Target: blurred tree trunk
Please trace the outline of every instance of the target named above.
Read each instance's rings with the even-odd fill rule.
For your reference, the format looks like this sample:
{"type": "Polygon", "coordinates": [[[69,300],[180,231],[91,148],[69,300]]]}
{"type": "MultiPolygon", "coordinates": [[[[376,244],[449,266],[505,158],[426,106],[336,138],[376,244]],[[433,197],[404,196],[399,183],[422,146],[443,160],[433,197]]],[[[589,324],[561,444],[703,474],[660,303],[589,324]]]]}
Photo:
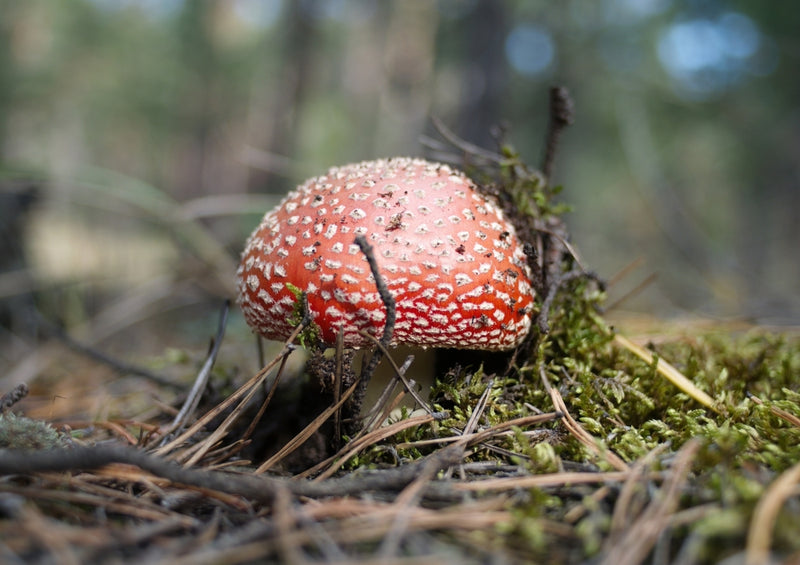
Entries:
{"type": "Polygon", "coordinates": [[[462,100],[460,117],[456,128],[466,140],[488,148],[494,144],[490,134],[492,127],[498,125],[502,118],[503,98],[508,95],[505,88],[507,81],[507,67],[504,51],[509,24],[508,7],[506,3],[489,0],[480,0],[468,17],[464,35],[466,45],[464,51],[465,58],[464,89],[465,95],[462,100]]]}
{"type": "Polygon", "coordinates": [[[183,103],[181,107],[183,123],[183,134],[188,137],[188,145],[183,151],[183,157],[177,165],[181,168],[176,187],[179,196],[204,194],[205,175],[208,155],[213,148],[211,144],[214,127],[220,122],[215,94],[219,81],[218,59],[211,33],[211,22],[216,10],[217,0],[211,0],[203,2],[186,2],[177,22],[181,61],[186,79],[182,96],[183,103]]]}
{"type": "MultiPolygon", "coordinates": [[[[287,157],[291,160],[296,158],[297,151],[298,119],[308,95],[309,78],[313,70],[312,66],[315,50],[317,31],[311,23],[307,14],[314,7],[308,5],[321,0],[312,0],[312,2],[291,2],[287,4],[288,13],[285,19],[285,28],[283,32],[283,41],[278,58],[282,63],[282,67],[267,88],[277,93],[271,109],[271,121],[272,127],[266,138],[266,148],[270,154],[287,157]]],[[[280,193],[285,191],[285,180],[271,171],[252,171],[250,179],[250,189],[257,189],[266,186],[269,191],[280,193]]]]}
{"type": "Polygon", "coordinates": [[[5,161],[6,133],[7,122],[12,103],[13,84],[15,71],[12,56],[11,33],[12,24],[15,20],[15,3],[8,1],[0,1],[0,165],[5,161]]]}

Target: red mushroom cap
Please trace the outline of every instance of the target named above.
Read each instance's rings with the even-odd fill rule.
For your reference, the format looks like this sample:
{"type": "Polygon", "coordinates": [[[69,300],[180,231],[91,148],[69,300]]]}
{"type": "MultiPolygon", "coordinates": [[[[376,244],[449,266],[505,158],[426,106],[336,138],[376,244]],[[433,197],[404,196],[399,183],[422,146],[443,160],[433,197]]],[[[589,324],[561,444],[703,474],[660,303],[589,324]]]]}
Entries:
{"type": "Polygon", "coordinates": [[[297,299],[290,285],[307,292],[309,310],[324,342],[331,345],[342,327],[346,347],[362,347],[370,343],[359,333],[360,329],[380,337],[387,315],[365,257],[353,239],[363,234],[373,247],[381,275],[396,300],[396,321],[392,344],[405,343],[423,346],[500,350],[516,347],[529,331],[533,307],[533,291],[525,254],[514,230],[496,205],[479,193],[470,178],[448,166],[419,159],[395,158],[334,167],[325,175],[308,180],[265,216],[248,240],[237,274],[240,304],[248,324],[267,339],[285,340],[293,329],[289,321],[297,299]]]}

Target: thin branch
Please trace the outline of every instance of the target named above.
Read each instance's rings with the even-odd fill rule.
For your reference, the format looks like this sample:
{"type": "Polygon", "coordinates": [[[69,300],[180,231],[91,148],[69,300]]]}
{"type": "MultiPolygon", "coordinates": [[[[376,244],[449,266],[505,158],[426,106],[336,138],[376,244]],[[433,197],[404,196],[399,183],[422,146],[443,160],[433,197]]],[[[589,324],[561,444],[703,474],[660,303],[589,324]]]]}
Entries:
{"type": "Polygon", "coordinates": [[[154,453],[162,455],[174,450],[181,445],[189,438],[211,422],[217,416],[247,394],[252,388],[260,385],[272,369],[286,356],[295,350],[294,341],[304,328],[301,323],[287,339],[281,352],[268,364],[214,408],[201,417],[188,429],[179,436],[168,443],[159,447],[154,453]]]}
{"type": "Polygon", "coordinates": [[[26,475],[43,472],[59,472],[96,469],[114,463],[133,465],[156,476],[161,477],[175,483],[242,496],[248,499],[266,504],[273,503],[278,488],[284,488],[296,496],[320,497],[353,495],[369,491],[396,492],[404,488],[418,477],[423,468],[440,470],[459,463],[463,455],[463,446],[449,446],[439,450],[415,463],[381,471],[319,482],[284,479],[252,474],[242,474],[187,468],[182,467],[174,462],[150,454],[140,449],[116,445],[100,445],[92,447],[77,447],[69,449],[37,450],[16,450],[0,449],[0,475],[26,475]]]}
{"type": "MultiPolygon", "coordinates": [[[[379,342],[386,347],[391,343],[396,319],[396,307],[395,300],[379,271],[373,248],[362,234],[355,237],[355,243],[357,244],[367,260],[378,292],[386,310],[386,317],[383,334],[379,342]]],[[[369,382],[383,355],[384,349],[379,348],[361,370],[360,384],[353,397],[354,412],[360,409],[369,382]]]]}
{"type": "Polygon", "coordinates": [[[0,412],[4,412],[12,406],[28,395],[29,391],[28,385],[24,383],[20,383],[9,392],[4,394],[0,398],[0,412]]]}
{"type": "Polygon", "coordinates": [[[183,427],[190,416],[196,409],[205,390],[213,367],[219,352],[226,328],[227,318],[230,307],[230,300],[226,300],[220,313],[217,331],[213,344],[206,360],[196,378],[192,388],[189,393],[182,407],[169,426],[161,432],[165,434],[170,434],[183,427]]]}
{"type": "Polygon", "coordinates": [[[554,281],[549,285],[539,313],[537,317],[537,324],[541,333],[546,335],[550,330],[548,321],[551,308],[557,294],[562,285],[567,282],[583,276],[592,276],[592,274],[577,269],[563,273],[559,273],[554,281]]]}
{"type": "Polygon", "coordinates": [[[573,123],[574,117],[574,105],[571,97],[566,87],[552,87],[550,90],[550,116],[545,144],[545,151],[542,163],[541,170],[543,174],[548,180],[548,185],[551,178],[558,142],[563,130],[569,125],[573,123]]]}
{"type": "MultiPolygon", "coordinates": [[[[431,121],[437,131],[447,142],[467,155],[482,158],[496,165],[500,165],[505,162],[505,157],[502,155],[473,144],[461,138],[446,126],[443,121],[432,115],[431,121]]],[[[434,150],[434,144],[429,144],[434,150]]]]}
{"type": "Polygon", "coordinates": [[[61,342],[69,348],[85,356],[109,367],[123,375],[133,375],[145,378],[161,386],[172,388],[181,388],[180,384],[142,367],[124,362],[108,355],[94,348],[84,344],[71,337],[65,330],[41,316],[37,314],[38,322],[47,334],[61,342]]]}

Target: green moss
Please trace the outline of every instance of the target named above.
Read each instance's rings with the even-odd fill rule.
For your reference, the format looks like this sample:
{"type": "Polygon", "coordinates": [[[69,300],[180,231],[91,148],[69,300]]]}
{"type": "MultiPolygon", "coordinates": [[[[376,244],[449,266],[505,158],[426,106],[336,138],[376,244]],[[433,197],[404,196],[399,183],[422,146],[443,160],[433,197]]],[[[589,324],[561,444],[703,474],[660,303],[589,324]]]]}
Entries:
{"type": "MultiPolygon", "coordinates": [[[[305,298],[302,290],[294,285],[287,282],[286,286],[295,297],[295,301],[292,312],[287,319],[292,327],[298,327],[302,322],[305,316],[305,305],[304,307],[305,298]]],[[[319,343],[320,339],[320,329],[318,325],[312,321],[309,321],[306,326],[300,334],[298,339],[302,347],[307,347],[307,345],[319,343]]]]}

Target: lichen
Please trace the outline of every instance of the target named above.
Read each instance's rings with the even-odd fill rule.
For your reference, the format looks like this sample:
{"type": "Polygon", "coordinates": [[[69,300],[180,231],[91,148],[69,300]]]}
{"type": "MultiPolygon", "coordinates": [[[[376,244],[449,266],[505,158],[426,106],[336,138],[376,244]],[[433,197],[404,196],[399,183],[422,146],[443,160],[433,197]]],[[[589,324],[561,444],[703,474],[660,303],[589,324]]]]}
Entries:
{"type": "Polygon", "coordinates": [[[69,442],[68,437],[59,432],[46,422],[17,415],[9,411],[0,413],[0,449],[7,449],[33,450],[38,449],[51,449],[68,446],[69,442]]]}

